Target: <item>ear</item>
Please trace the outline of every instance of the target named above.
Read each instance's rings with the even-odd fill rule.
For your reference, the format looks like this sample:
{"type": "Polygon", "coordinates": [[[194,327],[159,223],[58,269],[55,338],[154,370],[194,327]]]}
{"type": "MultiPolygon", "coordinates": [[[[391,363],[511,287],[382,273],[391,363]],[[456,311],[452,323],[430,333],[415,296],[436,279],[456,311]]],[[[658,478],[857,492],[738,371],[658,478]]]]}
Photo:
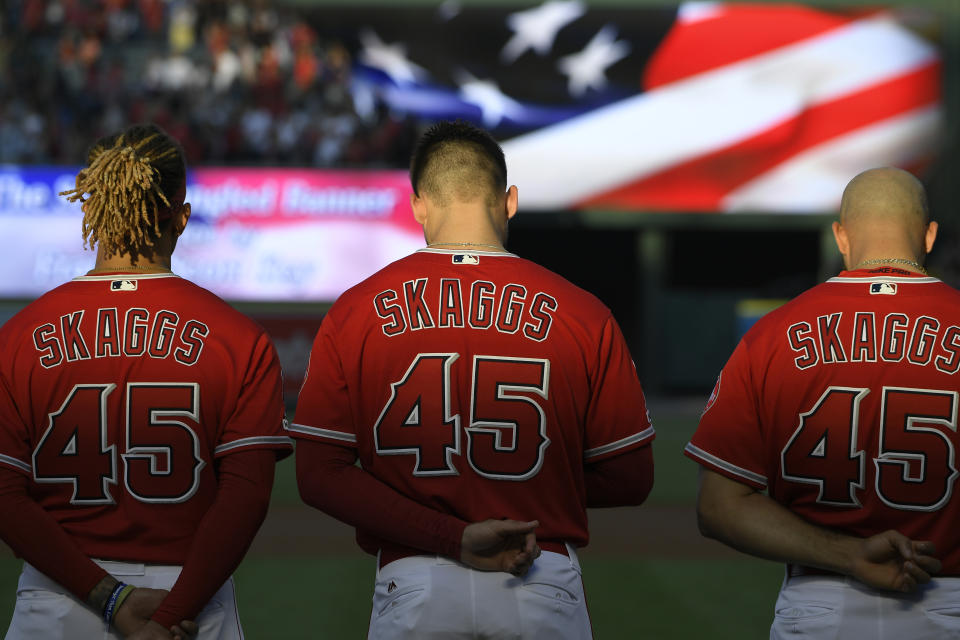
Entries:
{"type": "Polygon", "coordinates": [[[426,204],[423,198],[418,197],[415,193],[411,193],[410,198],[410,204],[415,220],[422,226],[426,224],[427,216],[427,209],[426,204]]]}
{"type": "Polygon", "coordinates": [[[505,203],[505,209],[508,220],[513,218],[516,214],[518,209],[518,189],[515,185],[511,185],[506,192],[505,203]]]}
{"type": "Polygon", "coordinates": [[[838,222],[836,221],[832,223],[832,229],[838,249],[841,254],[844,258],[844,263],[847,268],[849,268],[849,252],[850,248],[849,241],[845,228],[838,222]]]}
{"type": "Polygon", "coordinates": [[[925,236],[925,249],[926,253],[930,253],[935,242],[938,230],[938,222],[932,221],[928,224],[925,236]]]}
{"type": "Polygon", "coordinates": [[[192,213],[192,209],[190,203],[183,203],[174,214],[173,219],[174,230],[177,236],[179,236],[183,233],[192,213]]]}

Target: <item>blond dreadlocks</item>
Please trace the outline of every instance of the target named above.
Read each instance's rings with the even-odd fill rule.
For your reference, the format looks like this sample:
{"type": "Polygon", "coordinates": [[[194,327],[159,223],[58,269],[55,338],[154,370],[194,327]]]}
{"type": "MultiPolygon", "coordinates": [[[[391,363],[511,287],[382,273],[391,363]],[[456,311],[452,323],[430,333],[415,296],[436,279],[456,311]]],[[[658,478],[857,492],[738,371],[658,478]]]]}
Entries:
{"type": "Polygon", "coordinates": [[[185,180],[185,167],[183,153],[178,143],[156,125],[135,125],[119,133],[98,140],[88,153],[87,166],[77,174],[74,189],[59,193],[71,202],[80,201],[84,215],[82,229],[84,245],[92,248],[96,244],[103,248],[106,257],[127,253],[134,259],[148,247],[154,247],[154,240],[160,236],[160,214],[172,201],[185,180]]]}

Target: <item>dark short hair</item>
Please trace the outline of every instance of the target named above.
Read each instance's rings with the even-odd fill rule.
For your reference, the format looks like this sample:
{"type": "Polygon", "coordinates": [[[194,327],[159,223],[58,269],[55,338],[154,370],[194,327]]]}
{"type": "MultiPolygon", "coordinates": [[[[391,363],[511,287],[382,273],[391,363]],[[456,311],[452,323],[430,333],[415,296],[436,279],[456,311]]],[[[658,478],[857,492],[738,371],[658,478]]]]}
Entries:
{"type": "Polygon", "coordinates": [[[465,147],[483,158],[492,187],[501,193],[507,187],[507,170],[503,150],[489,133],[468,123],[459,120],[454,122],[439,122],[429,127],[416,144],[411,158],[410,171],[411,185],[415,194],[419,197],[422,181],[430,163],[439,150],[452,146],[465,147]]]}

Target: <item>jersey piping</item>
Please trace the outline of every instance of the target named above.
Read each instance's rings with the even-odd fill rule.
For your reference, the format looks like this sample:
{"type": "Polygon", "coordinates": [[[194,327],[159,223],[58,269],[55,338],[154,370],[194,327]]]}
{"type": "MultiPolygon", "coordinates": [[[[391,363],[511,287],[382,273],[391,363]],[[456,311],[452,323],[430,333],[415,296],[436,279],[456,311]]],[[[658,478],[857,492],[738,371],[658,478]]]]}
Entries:
{"type": "Polygon", "coordinates": [[[287,430],[292,432],[315,436],[323,437],[356,444],[357,440],[354,434],[327,429],[318,428],[294,423],[287,426],[287,430]]]}
{"type": "Polygon", "coordinates": [[[416,253],[431,253],[445,255],[451,255],[470,254],[494,257],[501,257],[518,258],[519,256],[510,252],[492,251],[487,251],[467,249],[445,249],[423,248],[416,251],[416,253]]]}
{"type": "Polygon", "coordinates": [[[641,432],[624,438],[611,443],[590,449],[584,451],[584,458],[587,459],[615,451],[639,442],[653,436],[655,433],[654,428],[651,426],[641,432]]]}
{"type": "Polygon", "coordinates": [[[216,446],[214,450],[215,455],[231,451],[235,449],[249,446],[266,445],[292,445],[290,438],[283,436],[256,436],[243,438],[216,446]]]}
{"type": "Polygon", "coordinates": [[[684,450],[690,455],[721,469],[760,485],[767,486],[767,477],[743,468],[726,461],[703,450],[688,442],[684,450]]]}
{"type": "Polygon", "coordinates": [[[133,274],[120,271],[112,275],[86,275],[74,277],[72,281],[80,282],[87,281],[109,281],[121,279],[126,280],[152,279],[167,278],[181,278],[175,273],[133,274]]]}
{"type": "Polygon", "coordinates": [[[941,282],[938,278],[930,277],[877,276],[865,277],[846,277],[836,276],[827,280],[828,283],[865,283],[883,282],[906,283],[937,283],[941,282]]]}
{"type": "Polygon", "coordinates": [[[0,463],[4,463],[27,473],[32,473],[32,466],[16,458],[2,454],[0,454],[0,463]]]}

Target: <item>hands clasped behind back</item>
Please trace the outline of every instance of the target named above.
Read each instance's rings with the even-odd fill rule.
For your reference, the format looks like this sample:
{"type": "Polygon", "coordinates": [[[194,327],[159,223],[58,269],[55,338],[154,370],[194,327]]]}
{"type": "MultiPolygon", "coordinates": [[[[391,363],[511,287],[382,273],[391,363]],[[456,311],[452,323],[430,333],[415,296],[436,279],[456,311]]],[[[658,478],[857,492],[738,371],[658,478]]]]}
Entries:
{"type": "Polygon", "coordinates": [[[464,530],[461,545],[461,562],[475,569],[486,571],[504,571],[519,577],[525,575],[540,554],[540,549],[536,541],[535,529],[540,525],[538,521],[524,522],[506,519],[502,520],[489,519],[484,521],[470,524],[464,530]]]}

